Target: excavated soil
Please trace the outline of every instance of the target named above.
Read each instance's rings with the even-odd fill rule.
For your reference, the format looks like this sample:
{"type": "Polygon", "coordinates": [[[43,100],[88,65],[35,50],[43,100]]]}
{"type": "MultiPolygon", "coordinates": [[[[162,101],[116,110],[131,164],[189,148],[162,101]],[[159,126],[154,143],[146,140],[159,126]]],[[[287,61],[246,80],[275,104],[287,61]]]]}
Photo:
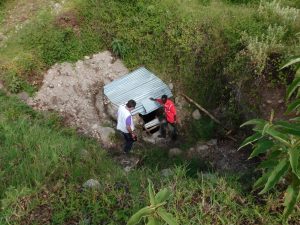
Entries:
{"type": "Polygon", "coordinates": [[[106,111],[107,107],[104,103],[103,86],[108,83],[127,73],[128,69],[124,66],[120,60],[116,60],[109,51],[104,52],[88,57],[86,56],[83,61],[79,61],[74,64],[70,63],[55,64],[44,76],[43,85],[34,97],[30,99],[26,102],[34,108],[39,110],[56,111],[65,118],[66,123],[76,128],[79,132],[95,138],[101,142],[106,147],[113,147],[114,143],[110,139],[114,132],[112,121],[106,111]]]}

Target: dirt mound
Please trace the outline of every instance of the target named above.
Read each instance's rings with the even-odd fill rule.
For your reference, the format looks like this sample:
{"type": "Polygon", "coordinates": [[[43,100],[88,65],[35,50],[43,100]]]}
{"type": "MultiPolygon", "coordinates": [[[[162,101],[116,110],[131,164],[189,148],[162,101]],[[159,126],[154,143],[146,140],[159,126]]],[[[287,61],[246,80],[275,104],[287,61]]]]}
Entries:
{"type": "Polygon", "coordinates": [[[91,57],[86,56],[84,60],[76,62],[75,64],[69,63],[55,64],[45,75],[42,87],[37,93],[35,97],[29,99],[27,103],[36,109],[49,111],[53,110],[59,112],[65,119],[68,124],[77,128],[80,132],[98,139],[106,147],[113,147],[112,136],[114,132],[112,121],[109,117],[105,110],[103,90],[103,86],[122,75],[128,73],[128,69],[123,65],[121,61],[114,58],[110,52],[106,51],[105,52],[96,54],[91,57]]]}

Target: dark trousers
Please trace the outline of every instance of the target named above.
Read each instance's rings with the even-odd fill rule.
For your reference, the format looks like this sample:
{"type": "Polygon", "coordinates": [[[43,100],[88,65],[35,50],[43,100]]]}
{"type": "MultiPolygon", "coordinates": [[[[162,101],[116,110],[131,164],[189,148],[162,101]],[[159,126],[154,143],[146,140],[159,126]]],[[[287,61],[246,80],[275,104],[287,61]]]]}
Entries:
{"type": "Polygon", "coordinates": [[[134,141],[130,133],[128,133],[120,132],[123,134],[125,141],[125,145],[123,149],[123,150],[125,153],[129,153],[131,149],[134,142],[134,141]]]}
{"type": "Polygon", "coordinates": [[[165,138],[166,136],[167,129],[169,126],[170,130],[170,135],[172,140],[176,140],[178,135],[177,131],[176,124],[167,122],[168,121],[164,120],[161,123],[160,128],[160,132],[161,136],[165,138]]]}

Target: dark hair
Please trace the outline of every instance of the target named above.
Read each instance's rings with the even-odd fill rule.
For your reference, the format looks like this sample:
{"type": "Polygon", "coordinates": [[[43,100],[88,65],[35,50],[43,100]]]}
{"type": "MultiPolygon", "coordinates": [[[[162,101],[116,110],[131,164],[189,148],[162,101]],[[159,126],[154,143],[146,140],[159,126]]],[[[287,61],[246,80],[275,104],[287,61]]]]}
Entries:
{"type": "Polygon", "coordinates": [[[136,102],[135,101],[131,99],[131,100],[128,101],[126,105],[128,108],[134,108],[136,106],[136,102]]]}
{"type": "Polygon", "coordinates": [[[160,98],[164,99],[168,99],[167,95],[162,95],[162,97],[160,98]]]}

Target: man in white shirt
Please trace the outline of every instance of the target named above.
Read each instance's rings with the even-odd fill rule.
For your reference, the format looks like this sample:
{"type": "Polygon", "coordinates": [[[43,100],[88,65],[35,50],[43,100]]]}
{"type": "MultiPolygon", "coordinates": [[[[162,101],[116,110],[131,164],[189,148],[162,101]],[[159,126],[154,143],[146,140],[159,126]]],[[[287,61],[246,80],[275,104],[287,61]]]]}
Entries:
{"type": "Polygon", "coordinates": [[[118,130],[123,134],[125,141],[125,145],[123,149],[123,150],[125,153],[129,153],[131,149],[134,142],[135,141],[137,140],[137,137],[135,133],[134,132],[134,126],[133,119],[131,113],[131,111],[135,108],[136,104],[136,102],[135,101],[131,99],[125,104],[127,105],[121,105],[118,110],[117,130],[118,130]]]}

